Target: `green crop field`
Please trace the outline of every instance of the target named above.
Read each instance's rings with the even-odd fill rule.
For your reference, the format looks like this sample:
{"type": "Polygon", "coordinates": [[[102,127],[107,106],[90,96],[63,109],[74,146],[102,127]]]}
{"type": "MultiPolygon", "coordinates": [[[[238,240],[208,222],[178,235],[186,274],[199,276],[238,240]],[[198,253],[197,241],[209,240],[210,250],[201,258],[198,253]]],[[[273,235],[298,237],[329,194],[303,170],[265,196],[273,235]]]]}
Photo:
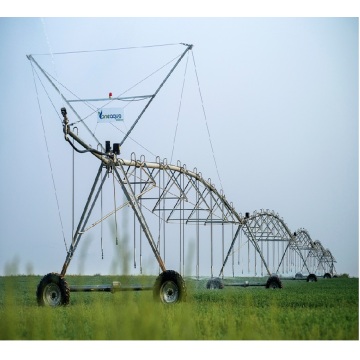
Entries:
{"type": "MultiPolygon", "coordinates": [[[[316,282],[283,280],[284,288],[272,290],[261,287],[226,287],[222,290],[206,290],[205,281],[186,280],[188,295],[186,302],[173,305],[164,305],[153,300],[152,291],[122,292],[71,293],[70,305],[53,308],[37,306],[35,292],[41,276],[9,276],[0,278],[0,340],[334,340],[359,340],[359,315],[358,278],[344,278],[320,279],[316,282]]],[[[125,284],[135,283],[152,285],[155,278],[146,277],[67,276],[68,285],[83,284],[103,284],[118,280],[125,284]]]]}

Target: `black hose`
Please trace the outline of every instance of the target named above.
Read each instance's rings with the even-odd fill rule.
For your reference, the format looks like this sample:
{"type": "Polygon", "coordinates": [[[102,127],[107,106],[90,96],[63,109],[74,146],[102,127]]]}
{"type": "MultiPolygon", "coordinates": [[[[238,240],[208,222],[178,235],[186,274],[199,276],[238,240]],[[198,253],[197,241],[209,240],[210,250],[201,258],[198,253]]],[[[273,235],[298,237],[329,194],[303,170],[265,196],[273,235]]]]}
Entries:
{"type": "Polygon", "coordinates": [[[67,138],[66,137],[66,141],[70,142],[69,143],[73,148],[73,149],[79,153],[85,153],[89,152],[97,154],[103,156],[107,156],[107,154],[94,149],[88,150],[81,150],[77,149],[73,143],[67,138]]]}

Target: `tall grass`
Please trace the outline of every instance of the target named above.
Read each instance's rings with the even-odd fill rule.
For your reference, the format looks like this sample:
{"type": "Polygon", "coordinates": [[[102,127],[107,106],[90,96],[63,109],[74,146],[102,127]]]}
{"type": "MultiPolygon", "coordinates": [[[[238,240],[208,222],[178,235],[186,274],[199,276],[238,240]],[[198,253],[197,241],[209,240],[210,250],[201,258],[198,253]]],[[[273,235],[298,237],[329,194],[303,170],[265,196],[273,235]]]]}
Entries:
{"type": "MultiPolygon", "coordinates": [[[[323,340],[327,339],[358,340],[358,279],[322,279],[315,283],[308,283],[304,281],[284,281],[284,290],[269,290],[262,287],[227,287],[223,290],[205,290],[205,283],[188,280],[188,301],[171,306],[154,302],[151,291],[108,293],[71,293],[70,306],[54,308],[37,307],[35,295],[36,287],[41,278],[37,276],[9,276],[0,278],[0,340],[7,340],[323,340]]],[[[94,283],[108,283],[112,278],[71,276],[67,278],[69,284],[94,283]]],[[[123,277],[122,282],[152,282],[154,278],[123,277]]]]}

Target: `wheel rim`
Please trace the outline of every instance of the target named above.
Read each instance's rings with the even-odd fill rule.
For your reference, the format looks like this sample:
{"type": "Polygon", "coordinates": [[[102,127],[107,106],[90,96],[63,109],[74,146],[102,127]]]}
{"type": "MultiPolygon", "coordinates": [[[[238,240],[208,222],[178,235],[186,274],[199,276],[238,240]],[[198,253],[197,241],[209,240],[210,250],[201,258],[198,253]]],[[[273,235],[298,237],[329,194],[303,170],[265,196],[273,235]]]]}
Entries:
{"type": "Polygon", "coordinates": [[[162,302],[167,303],[174,303],[178,301],[179,297],[179,290],[177,285],[172,281],[166,281],[162,286],[160,290],[160,295],[162,302]]]}
{"type": "Polygon", "coordinates": [[[46,286],[43,293],[43,297],[44,303],[49,305],[52,306],[56,306],[61,304],[61,293],[60,289],[58,285],[54,283],[53,283],[46,285],[46,286]]]}
{"type": "Polygon", "coordinates": [[[278,284],[276,282],[272,282],[269,287],[272,289],[276,289],[279,288],[278,284]]]}
{"type": "Polygon", "coordinates": [[[217,289],[216,283],[214,281],[210,281],[209,284],[209,289],[217,289]]]}

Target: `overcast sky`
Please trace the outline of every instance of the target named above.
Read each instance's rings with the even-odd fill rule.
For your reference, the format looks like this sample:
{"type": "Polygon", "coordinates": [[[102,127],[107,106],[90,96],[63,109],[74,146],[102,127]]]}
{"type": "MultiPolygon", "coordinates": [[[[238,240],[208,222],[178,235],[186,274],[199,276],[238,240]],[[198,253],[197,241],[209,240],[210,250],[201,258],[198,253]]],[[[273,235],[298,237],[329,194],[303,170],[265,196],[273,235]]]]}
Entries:
{"type": "MultiPolygon", "coordinates": [[[[282,216],[292,231],[302,227],[308,230],[313,240],[318,240],[335,255],[337,272],[358,276],[358,220],[358,18],[122,18],[0,18],[0,41],[2,52],[0,64],[2,120],[0,124],[1,197],[0,210],[0,276],[10,272],[44,274],[53,271],[60,271],[66,255],[58,213],[32,70],[26,55],[48,53],[186,43],[194,45],[193,52],[203,103],[199,98],[193,56],[189,56],[182,108],[172,161],[180,160],[190,169],[197,167],[206,179],[211,178],[217,188],[221,188],[238,211],[243,213],[261,209],[273,210],[282,216]],[[206,114],[206,123],[203,116],[202,104],[206,114]],[[210,145],[206,124],[210,132],[210,145]]],[[[157,69],[185,49],[180,44],[123,53],[115,58],[104,54],[39,58],[65,84],[70,84],[86,97],[107,96],[109,91],[117,93],[133,74],[133,81],[141,80],[148,69],[157,69]],[[111,68],[112,75],[107,83],[106,70],[111,68]]],[[[133,151],[153,161],[155,154],[170,160],[174,143],[174,133],[186,61],[150,111],[148,117],[137,125],[132,136],[142,147],[130,140],[124,143],[123,156],[128,158],[133,151]]],[[[41,109],[67,243],[71,232],[71,149],[64,141],[59,119],[53,109],[44,102],[41,109]]],[[[79,197],[83,199],[99,165],[95,161],[85,167],[77,179],[79,197]]],[[[104,273],[107,265],[101,271],[87,262],[74,264],[73,272],[104,273]]],[[[56,110],[62,106],[59,96],[54,98],[56,110]]],[[[109,136],[115,138],[123,138],[120,132],[112,132],[109,136]]],[[[96,256],[100,260],[99,244],[95,244],[96,256]]]]}

